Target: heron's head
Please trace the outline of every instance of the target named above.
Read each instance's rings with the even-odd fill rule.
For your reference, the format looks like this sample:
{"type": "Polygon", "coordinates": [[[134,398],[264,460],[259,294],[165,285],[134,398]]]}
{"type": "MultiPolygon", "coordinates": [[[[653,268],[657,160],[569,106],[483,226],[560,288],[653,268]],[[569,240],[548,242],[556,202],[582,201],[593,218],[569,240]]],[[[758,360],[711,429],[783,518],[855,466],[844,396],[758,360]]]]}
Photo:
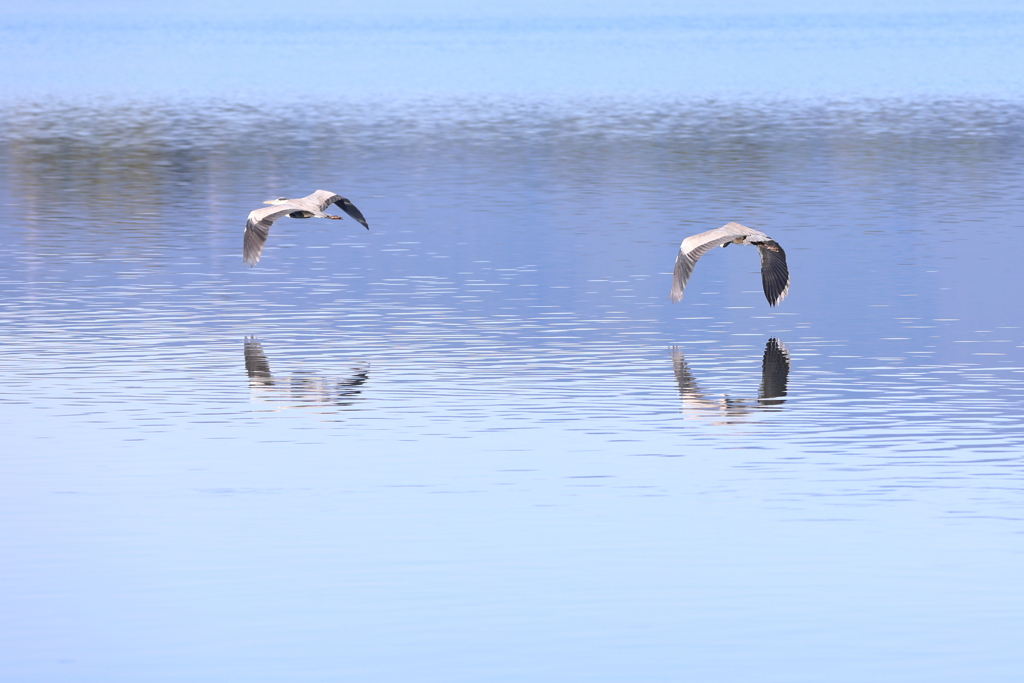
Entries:
{"type": "Polygon", "coordinates": [[[279,205],[287,202],[287,198],[283,197],[278,197],[280,198],[265,201],[262,203],[272,205],[279,205]]]}

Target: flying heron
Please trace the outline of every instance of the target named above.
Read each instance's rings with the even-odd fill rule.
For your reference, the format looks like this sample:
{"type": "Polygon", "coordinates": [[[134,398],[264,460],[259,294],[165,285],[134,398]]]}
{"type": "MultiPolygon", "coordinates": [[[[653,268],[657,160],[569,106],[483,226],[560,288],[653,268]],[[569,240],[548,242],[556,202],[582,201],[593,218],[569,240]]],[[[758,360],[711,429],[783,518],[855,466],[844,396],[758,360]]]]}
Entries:
{"type": "Polygon", "coordinates": [[[675,262],[673,283],[669,296],[671,302],[677,302],[682,299],[684,289],[698,259],[708,251],[717,246],[726,247],[730,244],[748,244],[757,246],[760,254],[763,290],[769,304],[774,307],[786,297],[789,291],[790,279],[784,251],[776,242],[763,233],[734,222],[730,222],[722,227],[687,237],[683,240],[675,262]]]}
{"type": "Polygon", "coordinates": [[[325,209],[334,203],[351,217],[368,229],[367,222],[359,210],[347,199],[329,191],[318,190],[308,196],[295,199],[288,199],[283,197],[263,202],[272,206],[252,211],[248,216],[244,233],[243,254],[243,263],[253,266],[258,262],[272,223],[283,216],[294,218],[321,218],[341,220],[341,216],[326,214],[325,209]]]}

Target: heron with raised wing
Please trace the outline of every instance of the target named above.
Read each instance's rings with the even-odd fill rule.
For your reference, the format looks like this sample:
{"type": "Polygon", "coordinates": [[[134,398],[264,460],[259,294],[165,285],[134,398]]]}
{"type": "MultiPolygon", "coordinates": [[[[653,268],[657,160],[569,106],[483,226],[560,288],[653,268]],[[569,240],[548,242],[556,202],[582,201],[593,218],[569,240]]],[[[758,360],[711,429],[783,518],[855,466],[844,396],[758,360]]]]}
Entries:
{"type": "Polygon", "coordinates": [[[672,302],[677,302],[682,299],[684,289],[698,259],[712,248],[720,246],[724,248],[731,244],[744,244],[756,246],[760,254],[762,283],[765,296],[770,306],[776,306],[786,297],[789,291],[790,280],[785,253],[779,244],[763,233],[735,222],[731,222],[721,227],[685,238],[680,247],[674,267],[673,282],[669,297],[672,302]]]}
{"type": "Polygon", "coordinates": [[[368,229],[368,223],[358,209],[347,199],[329,191],[318,190],[303,198],[291,199],[282,197],[263,202],[272,206],[250,212],[245,226],[243,245],[243,263],[252,266],[258,262],[269,233],[270,226],[278,219],[285,216],[293,218],[324,218],[342,221],[342,217],[325,213],[326,209],[333,204],[337,206],[348,215],[368,229]]]}

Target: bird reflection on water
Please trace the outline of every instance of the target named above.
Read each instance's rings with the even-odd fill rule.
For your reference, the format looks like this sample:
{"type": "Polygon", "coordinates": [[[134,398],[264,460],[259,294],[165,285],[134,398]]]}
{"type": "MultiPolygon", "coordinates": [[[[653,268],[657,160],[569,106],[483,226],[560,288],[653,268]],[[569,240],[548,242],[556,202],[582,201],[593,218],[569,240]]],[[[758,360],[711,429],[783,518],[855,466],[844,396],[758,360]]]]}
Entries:
{"type": "Polygon", "coordinates": [[[777,338],[770,338],[766,344],[762,365],[762,377],[757,399],[709,395],[700,389],[679,348],[673,346],[671,353],[679,393],[682,400],[682,411],[689,417],[714,420],[714,424],[728,424],[739,418],[761,411],[778,410],[785,401],[790,363],[788,350],[777,338]]]}
{"type": "Polygon", "coordinates": [[[365,366],[355,366],[351,376],[341,380],[328,378],[312,372],[303,372],[275,378],[270,371],[269,362],[261,344],[255,337],[246,337],[244,341],[245,367],[254,396],[279,404],[278,408],[300,407],[314,405],[328,405],[340,407],[352,406],[357,400],[362,391],[361,387],[368,381],[369,369],[365,366]]]}

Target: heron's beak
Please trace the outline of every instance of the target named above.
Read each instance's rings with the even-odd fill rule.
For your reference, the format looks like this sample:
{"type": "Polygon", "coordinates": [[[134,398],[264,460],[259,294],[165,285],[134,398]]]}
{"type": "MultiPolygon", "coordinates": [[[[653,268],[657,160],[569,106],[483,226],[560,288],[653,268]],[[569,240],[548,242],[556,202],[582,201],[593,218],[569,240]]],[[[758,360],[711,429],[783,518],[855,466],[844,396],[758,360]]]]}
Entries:
{"type": "Polygon", "coordinates": [[[274,204],[274,201],[276,200],[268,200],[263,202],[265,204],[274,204]]]}

